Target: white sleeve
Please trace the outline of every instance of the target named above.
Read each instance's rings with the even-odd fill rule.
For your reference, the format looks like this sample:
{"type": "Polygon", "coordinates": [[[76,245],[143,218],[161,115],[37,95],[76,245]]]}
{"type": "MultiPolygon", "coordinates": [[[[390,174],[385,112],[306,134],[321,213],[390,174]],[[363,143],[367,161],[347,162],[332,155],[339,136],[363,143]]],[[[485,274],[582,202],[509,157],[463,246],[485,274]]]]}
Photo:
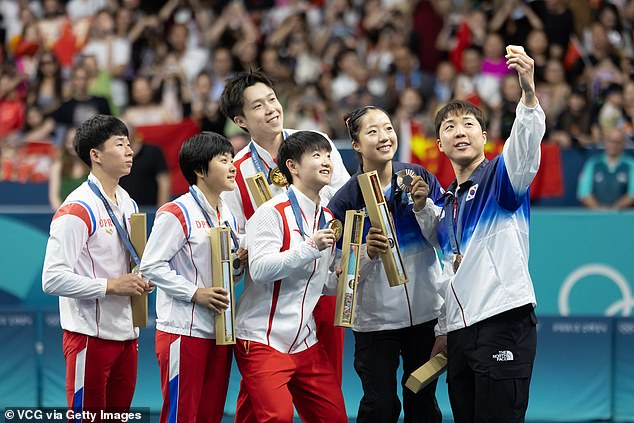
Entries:
{"type": "Polygon", "coordinates": [[[188,280],[171,268],[169,262],[185,244],[185,237],[181,223],[176,216],[168,212],[162,212],[157,215],[141,261],[140,269],[143,276],[148,279],[170,296],[182,301],[190,302],[197,289],[196,284],[188,280]]]}
{"type": "Polygon", "coordinates": [[[425,207],[419,211],[414,213],[417,222],[426,240],[434,246],[438,247],[439,243],[437,237],[437,228],[442,210],[442,208],[434,204],[433,200],[427,198],[425,207]]]}
{"type": "Polygon", "coordinates": [[[320,251],[309,243],[305,241],[285,251],[281,252],[284,228],[281,218],[276,210],[265,204],[259,208],[247,223],[246,228],[248,249],[249,269],[252,280],[256,283],[267,283],[282,279],[288,276],[292,270],[298,269],[321,256],[320,251]]]}
{"type": "Polygon", "coordinates": [[[437,336],[445,335],[447,334],[446,323],[446,312],[445,303],[444,300],[441,306],[440,313],[438,317],[437,323],[434,328],[435,334],[437,336]]]}
{"type": "Polygon", "coordinates": [[[510,135],[503,148],[503,156],[506,169],[513,188],[516,193],[524,193],[528,188],[535,176],[539,167],[541,155],[540,145],[545,133],[545,116],[544,112],[539,104],[534,108],[530,108],[526,106],[520,101],[516,109],[516,117],[512,127],[510,135]]]}
{"type": "Polygon", "coordinates": [[[42,275],[42,288],[45,293],[60,296],[79,299],[94,299],[106,297],[107,278],[93,278],[76,274],[74,269],[82,250],[88,239],[88,229],[82,219],[72,214],[68,214],[57,218],[51,223],[50,234],[47,246],[42,275]]]}

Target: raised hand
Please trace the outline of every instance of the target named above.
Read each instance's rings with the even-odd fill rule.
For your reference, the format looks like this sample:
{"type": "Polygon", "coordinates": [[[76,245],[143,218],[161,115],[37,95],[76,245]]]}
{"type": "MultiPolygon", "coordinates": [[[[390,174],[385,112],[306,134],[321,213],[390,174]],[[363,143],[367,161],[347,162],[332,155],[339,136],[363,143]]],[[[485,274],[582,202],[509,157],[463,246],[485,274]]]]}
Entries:
{"type": "Polygon", "coordinates": [[[522,100],[527,107],[534,107],[537,103],[537,99],[535,95],[534,68],[534,60],[527,55],[522,47],[516,46],[508,46],[506,56],[508,68],[515,70],[518,74],[519,81],[522,92],[522,100]]]}

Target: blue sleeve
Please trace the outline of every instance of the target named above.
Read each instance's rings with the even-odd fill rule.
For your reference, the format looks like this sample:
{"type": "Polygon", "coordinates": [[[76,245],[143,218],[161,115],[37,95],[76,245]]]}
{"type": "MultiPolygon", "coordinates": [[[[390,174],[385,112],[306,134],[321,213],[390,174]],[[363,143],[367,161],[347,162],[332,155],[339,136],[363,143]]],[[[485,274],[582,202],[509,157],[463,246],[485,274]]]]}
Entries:
{"type": "Polygon", "coordinates": [[[528,195],[528,191],[525,191],[520,194],[516,193],[508,174],[504,160],[504,156],[501,154],[493,160],[498,160],[495,164],[495,194],[498,204],[502,207],[507,210],[513,211],[518,209],[522,203],[526,195],[528,195]]]}

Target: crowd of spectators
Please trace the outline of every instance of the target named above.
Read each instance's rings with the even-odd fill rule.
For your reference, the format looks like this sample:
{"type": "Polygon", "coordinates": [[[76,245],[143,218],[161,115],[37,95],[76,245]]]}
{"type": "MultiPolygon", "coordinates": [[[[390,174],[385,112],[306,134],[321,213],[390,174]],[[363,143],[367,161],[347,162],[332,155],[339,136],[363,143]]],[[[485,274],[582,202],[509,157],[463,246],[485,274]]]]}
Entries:
{"type": "Polygon", "coordinates": [[[231,0],[169,0],[165,2],[137,0],[0,0],[0,143],[2,158],[2,180],[35,180],[69,154],[65,146],[69,130],[94,113],[112,113],[133,126],[168,124],[191,118],[202,128],[230,136],[240,131],[222,116],[217,105],[226,79],[237,71],[260,68],[275,81],[278,95],[285,108],[286,127],[323,130],[334,139],[346,139],[342,115],[359,106],[373,104],[388,110],[399,127],[415,120],[428,136],[436,138],[431,120],[436,108],[452,97],[468,99],[488,112],[488,138],[502,142],[510,132],[520,91],[517,80],[505,66],[505,44],[523,45],[536,63],[537,94],[547,117],[547,141],[568,150],[602,145],[611,128],[619,128],[625,135],[626,146],[634,141],[634,0],[231,0]],[[25,170],[24,159],[26,146],[41,158],[25,170]],[[51,144],[53,149],[32,148],[36,142],[51,144]]]}

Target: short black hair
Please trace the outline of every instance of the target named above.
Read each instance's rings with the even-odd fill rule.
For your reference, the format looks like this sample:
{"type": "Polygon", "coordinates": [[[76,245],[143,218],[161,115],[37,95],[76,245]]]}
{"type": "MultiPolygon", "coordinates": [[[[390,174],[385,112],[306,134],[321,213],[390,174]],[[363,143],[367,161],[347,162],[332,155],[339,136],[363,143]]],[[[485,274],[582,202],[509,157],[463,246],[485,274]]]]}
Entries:
{"type": "Polygon", "coordinates": [[[263,72],[256,70],[250,70],[252,71],[242,72],[237,75],[228,81],[225,86],[219,102],[219,106],[221,111],[225,117],[233,121],[234,117],[243,115],[244,101],[244,91],[249,87],[258,83],[262,83],[274,90],[273,82],[263,72]]]}
{"type": "Polygon", "coordinates": [[[280,170],[286,178],[289,184],[292,183],[292,175],[285,162],[290,159],[300,163],[304,153],[318,151],[332,151],[332,147],[329,141],[320,133],[313,131],[299,131],[292,134],[282,141],[278,153],[277,162],[280,170]]]}
{"type": "Polygon", "coordinates": [[[227,138],[214,132],[208,132],[206,131],[195,135],[186,140],[181,147],[179,154],[179,163],[182,174],[190,185],[194,185],[197,179],[196,172],[200,172],[206,175],[208,170],[209,163],[214,157],[225,154],[229,154],[234,155],[233,147],[227,138]]]}
{"type": "Polygon", "coordinates": [[[440,128],[443,122],[448,118],[452,116],[465,115],[473,115],[480,125],[483,131],[486,131],[486,121],[483,111],[471,102],[460,100],[452,100],[444,106],[436,113],[435,120],[436,137],[440,138],[440,128]]]}
{"type": "Polygon", "coordinates": [[[86,120],[79,125],[73,140],[73,145],[78,157],[92,169],[92,164],[89,152],[93,149],[101,149],[104,143],[113,136],[122,136],[129,137],[129,133],[125,124],[119,119],[113,116],[109,115],[98,114],[86,120]]]}

